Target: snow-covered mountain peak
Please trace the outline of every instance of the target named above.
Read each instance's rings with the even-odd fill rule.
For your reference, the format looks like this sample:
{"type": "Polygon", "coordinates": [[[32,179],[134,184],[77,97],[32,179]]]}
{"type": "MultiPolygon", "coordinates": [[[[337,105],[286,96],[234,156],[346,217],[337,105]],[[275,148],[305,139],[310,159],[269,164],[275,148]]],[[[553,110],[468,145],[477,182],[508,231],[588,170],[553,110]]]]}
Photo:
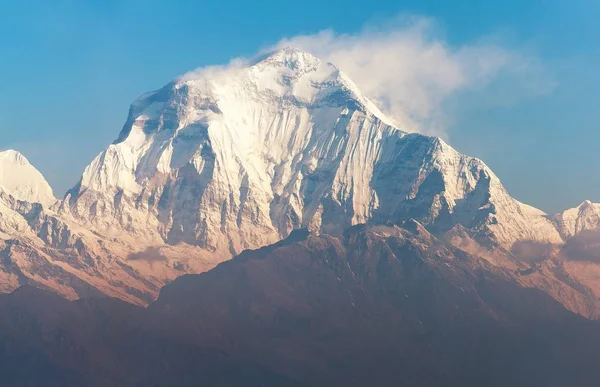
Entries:
{"type": "Polygon", "coordinates": [[[567,239],[576,235],[584,231],[600,230],[600,204],[586,200],[578,206],[564,211],[553,216],[552,218],[563,238],[567,239]]]}
{"type": "Polygon", "coordinates": [[[16,199],[31,202],[37,202],[48,206],[52,204],[56,201],[51,188],[42,175],[36,168],[32,166],[26,158],[20,152],[13,150],[7,150],[0,153],[0,190],[11,195],[16,199]]]}
{"type": "MultiPolygon", "coordinates": [[[[284,48],[259,57],[252,61],[235,61],[227,66],[214,66],[202,68],[191,72],[181,77],[157,93],[165,97],[170,94],[180,94],[201,99],[215,110],[224,111],[232,98],[237,103],[257,102],[263,104],[268,103],[275,109],[285,108],[290,105],[302,108],[337,107],[351,107],[374,115],[387,124],[392,123],[368,98],[363,95],[355,84],[333,64],[323,61],[309,53],[293,48],[284,48]]],[[[150,95],[146,94],[140,99],[145,100],[150,95]]],[[[137,101],[134,106],[141,105],[137,101]]]]}
{"type": "MultiPolygon", "coordinates": [[[[291,47],[284,47],[261,56],[252,63],[255,66],[264,67],[268,66],[285,67],[298,72],[305,72],[316,69],[324,61],[307,52],[291,47]]],[[[338,68],[331,63],[326,64],[334,69],[338,68]]]]}
{"type": "Polygon", "coordinates": [[[266,55],[252,62],[234,63],[228,66],[207,67],[187,74],[174,83],[174,88],[186,93],[207,99],[217,105],[225,104],[234,95],[261,102],[269,102],[279,108],[282,103],[308,107],[329,106],[339,106],[353,99],[357,105],[366,105],[366,100],[351,81],[341,73],[335,65],[323,61],[310,54],[295,49],[287,48],[266,55]]]}
{"type": "Polygon", "coordinates": [[[598,205],[589,200],[584,200],[577,208],[586,210],[584,209],[592,208],[597,206],[598,205]]]}
{"type": "Polygon", "coordinates": [[[349,226],[373,219],[397,222],[412,218],[433,229],[445,231],[460,223],[484,239],[493,239],[506,246],[518,239],[561,240],[550,221],[521,207],[505,190],[499,180],[482,161],[461,154],[440,139],[416,134],[407,134],[390,122],[337,67],[300,50],[284,48],[251,62],[237,61],[228,66],[207,67],[187,74],[157,91],[145,94],[132,104],[129,116],[119,137],[86,168],[80,183],[71,192],[64,207],[81,222],[103,233],[113,229],[120,234],[122,228],[137,238],[174,244],[184,242],[218,252],[234,253],[276,241],[300,227],[333,234],[349,226]],[[538,222],[532,231],[527,225],[532,222],[538,222]]]}
{"type": "Polygon", "coordinates": [[[398,131],[390,126],[390,122],[337,67],[299,50],[288,48],[277,51],[254,62],[204,68],[187,74],[157,91],[145,94],[132,104],[129,117],[119,137],[108,151],[87,168],[82,179],[82,187],[97,189],[108,186],[130,192],[137,192],[141,189],[140,180],[153,176],[156,172],[169,173],[196,157],[201,143],[212,144],[224,141],[223,147],[230,147],[239,159],[245,159],[251,154],[270,160],[267,164],[278,164],[290,161],[295,148],[315,134],[322,136],[330,134],[340,120],[350,118],[356,112],[372,120],[378,120],[378,129],[398,131]],[[119,171],[102,173],[96,163],[117,167],[119,171]],[[137,174],[133,180],[131,175],[133,169],[137,174]]]}
{"type": "Polygon", "coordinates": [[[19,152],[15,150],[10,149],[0,152],[0,163],[8,162],[11,163],[23,165],[29,164],[28,160],[19,152]]]}

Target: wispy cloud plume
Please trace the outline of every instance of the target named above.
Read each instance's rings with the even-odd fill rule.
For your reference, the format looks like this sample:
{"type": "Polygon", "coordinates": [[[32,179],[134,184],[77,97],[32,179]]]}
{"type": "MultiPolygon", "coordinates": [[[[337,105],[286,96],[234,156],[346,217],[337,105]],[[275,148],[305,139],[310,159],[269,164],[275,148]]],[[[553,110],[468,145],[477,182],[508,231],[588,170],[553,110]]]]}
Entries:
{"type": "Polygon", "coordinates": [[[489,85],[500,82],[503,96],[486,96],[486,102],[498,104],[514,103],[516,99],[527,98],[552,91],[554,83],[544,72],[537,58],[498,44],[483,41],[457,46],[450,45],[438,31],[434,20],[418,17],[401,17],[383,26],[370,26],[355,34],[339,34],[332,30],[325,30],[315,34],[298,36],[283,39],[270,49],[288,46],[302,49],[337,65],[354,80],[361,90],[395,121],[406,130],[448,137],[447,124],[452,119],[444,108],[445,102],[464,93],[491,93],[489,85]]]}

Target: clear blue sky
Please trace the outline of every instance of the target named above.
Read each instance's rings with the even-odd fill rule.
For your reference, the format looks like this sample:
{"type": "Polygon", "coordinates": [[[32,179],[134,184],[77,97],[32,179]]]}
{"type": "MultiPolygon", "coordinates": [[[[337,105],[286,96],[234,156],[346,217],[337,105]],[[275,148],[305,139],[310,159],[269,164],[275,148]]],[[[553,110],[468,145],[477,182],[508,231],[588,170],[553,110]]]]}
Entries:
{"type": "Polygon", "coordinates": [[[232,57],[249,56],[285,37],[313,33],[329,28],[339,33],[355,33],[364,25],[399,14],[423,15],[437,20],[448,45],[460,45],[490,36],[501,36],[504,44],[526,47],[536,55],[556,82],[556,87],[548,94],[511,103],[493,105],[459,104],[450,128],[449,142],[462,152],[482,158],[500,177],[514,197],[548,211],[574,206],[585,199],[600,201],[600,25],[600,2],[595,0],[506,0],[500,1],[370,0],[241,1],[80,0],[28,1],[2,1],[0,8],[0,148],[15,148],[23,152],[45,175],[59,196],[76,182],[85,165],[117,136],[125,120],[129,104],[142,93],[160,87],[176,76],[203,65],[225,63],[232,57]]]}

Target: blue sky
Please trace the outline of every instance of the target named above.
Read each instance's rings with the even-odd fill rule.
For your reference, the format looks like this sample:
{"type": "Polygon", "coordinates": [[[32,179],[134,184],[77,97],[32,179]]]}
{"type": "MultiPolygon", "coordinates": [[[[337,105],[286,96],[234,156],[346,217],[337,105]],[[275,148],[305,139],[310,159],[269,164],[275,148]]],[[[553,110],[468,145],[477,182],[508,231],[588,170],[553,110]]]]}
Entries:
{"type": "MultiPolygon", "coordinates": [[[[460,151],[483,159],[499,176],[514,197],[550,212],[575,205],[585,199],[600,201],[600,26],[595,19],[600,12],[600,2],[593,0],[472,1],[468,0],[441,1],[437,0],[403,1],[305,0],[301,2],[263,1],[214,1],[59,0],[7,2],[0,3],[0,148],[20,149],[47,178],[59,196],[77,181],[85,165],[117,136],[125,120],[130,102],[143,93],[160,87],[175,77],[200,66],[224,63],[237,56],[250,57],[284,39],[298,40],[298,36],[309,36],[311,45],[324,52],[333,45],[339,49],[347,44],[369,46],[372,39],[394,52],[394,39],[411,37],[405,24],[408,14],[419,23],[426,21],[427,26],[416,34],[419,52],[441,45],[444,64],[455,70],[456,82],[448,85],[436,74],[423,73],[407,76],[405,84],[427,82],[425,106],[410,107],[419,110],[418,121],[424,132],[441,134],[460,151]],[[472,52],[496,61],[492,68],[472,75],[472,52]],[[318,33],[328,29],[331,42],[323,46],[318,33]]],[[[369,74],[354,71],[353,75],[384,100],[390,91],[381,90],[381,83],[369,84],[369,74]]],[[[412,103],[410,91],[391,95],[392,103],[412,103]]],[[[351,66],[352,58],[336,56],[351,66]]],[[[417,70],[423,67],[421,62],[414,62],[417,70]]]]}

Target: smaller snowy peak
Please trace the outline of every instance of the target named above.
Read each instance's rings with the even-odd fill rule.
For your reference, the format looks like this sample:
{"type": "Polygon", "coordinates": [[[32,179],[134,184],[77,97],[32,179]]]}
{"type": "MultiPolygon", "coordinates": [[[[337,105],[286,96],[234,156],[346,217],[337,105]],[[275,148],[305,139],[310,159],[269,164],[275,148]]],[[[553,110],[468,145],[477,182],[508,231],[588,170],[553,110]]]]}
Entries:
{"type": "Polygon", "coordinates": [[[0,152],[0,160],[6,160],[10,162],[18,163],[23,165],[25,164],[29,164],[28,160],[20,153],[17,151],[10,149],[12,150],[8,150],[0,152]]]}
{"type": "Polygon", "coordinates": [[[20,153],[14,150],[7,150],[0,153],[0,190],[11,195],[16,199],[31,202],[36,202],[48,206],[52,204],[56,201],[51,188],[42,175],[36,168],[32,166],[26,158],[20,153]]]}
{"type": "Polygon", "coordinates": [[[552,219],[562,236],[566,239],[575,236],[584,231],[589,231],[600,230],[600,203],[594,203],[588,200],[586,200],[578,206],[564,211],[553,216],[552,219]]]}

